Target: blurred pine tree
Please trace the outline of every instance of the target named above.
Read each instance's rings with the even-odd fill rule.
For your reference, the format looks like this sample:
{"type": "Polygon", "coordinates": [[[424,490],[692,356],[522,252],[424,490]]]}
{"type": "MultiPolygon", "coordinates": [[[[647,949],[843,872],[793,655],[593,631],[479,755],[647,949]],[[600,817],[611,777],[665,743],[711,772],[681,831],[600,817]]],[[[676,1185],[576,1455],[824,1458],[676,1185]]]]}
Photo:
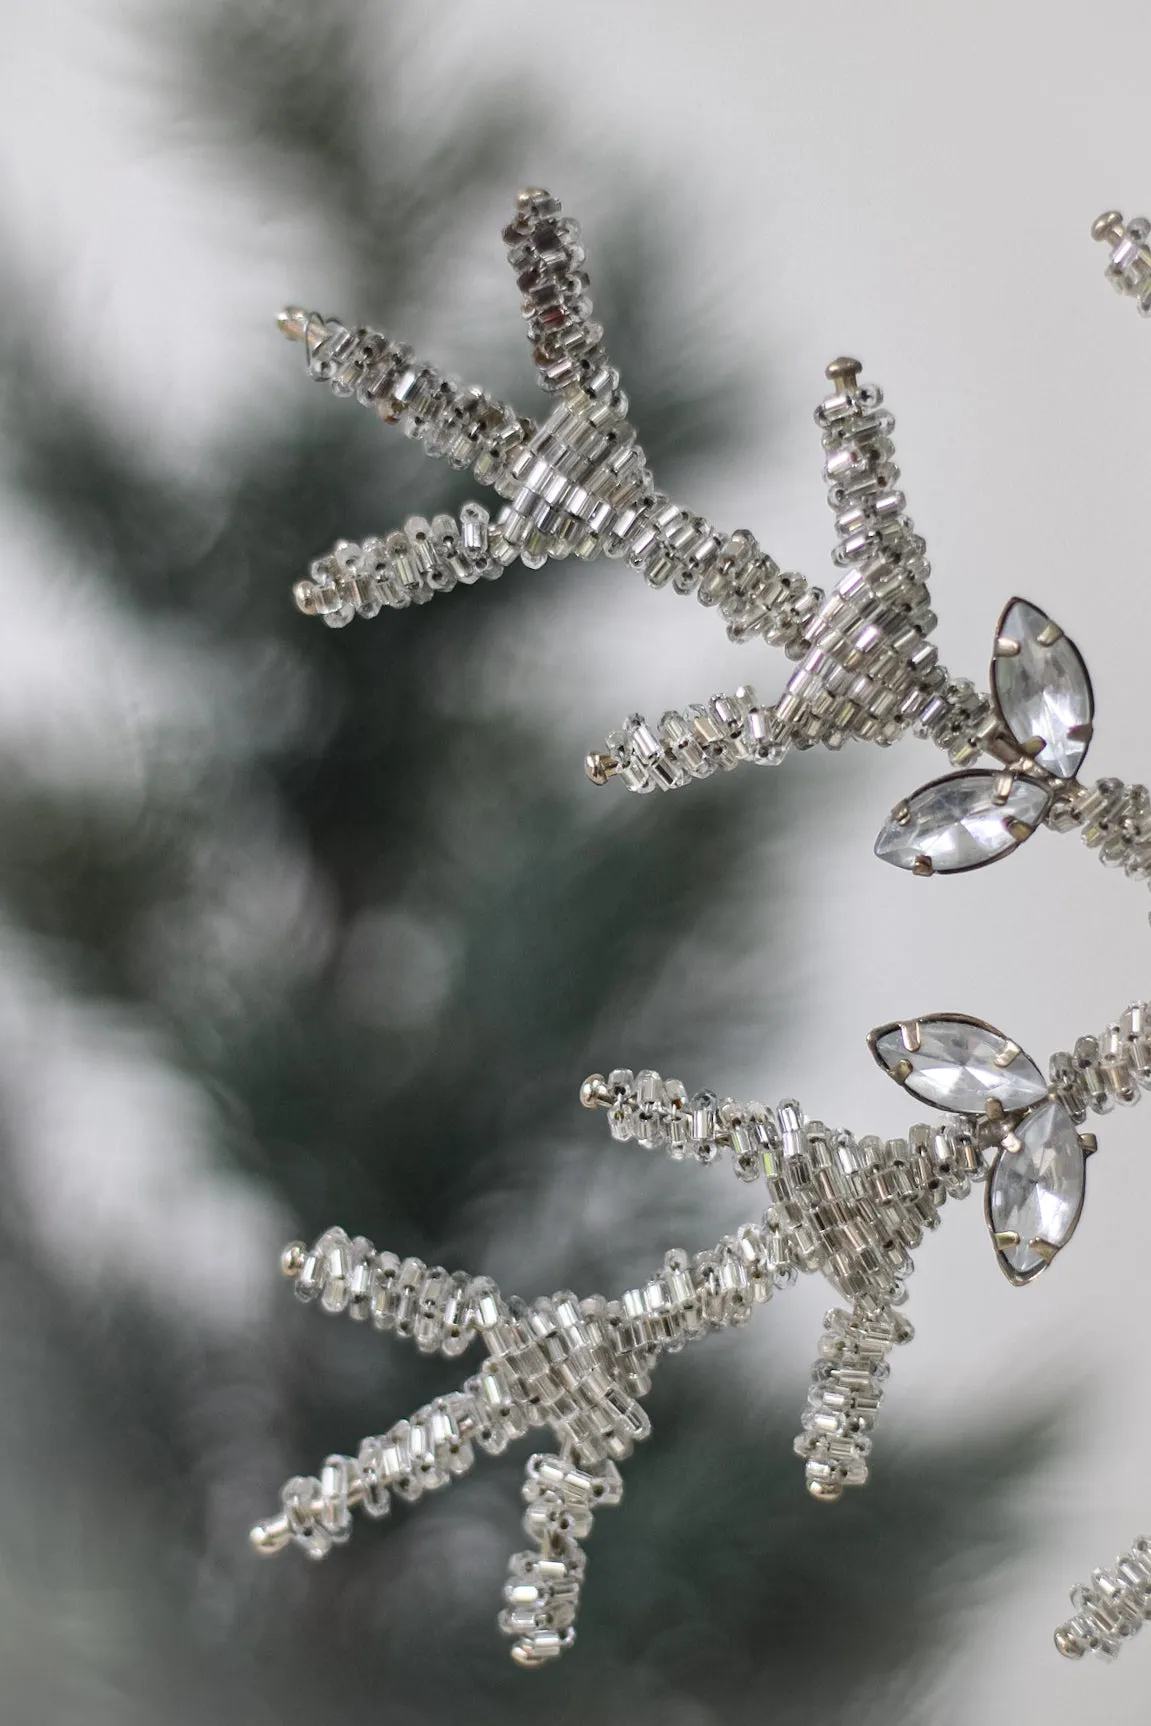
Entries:
{"type": "MultiPolygon", "coordinates": [[[[243,1169],[305,1235],[337,1220],[391,1248],[477,1269],[521,1266],[508,1287],[616,1287],[686,1228],[698,1188],[614,1152],[574,1106],[582,1075],[625,1058],[702,1077],[746,1001],[694,968],[688,1026],[675,956],[701,932],[734,944],[740,912],[764,893],[759,837],[793,791],[783,775],[589,812],[574,748],[559,760],[545,730],[469,697],[482,641],[495,650],[547,603],[546,579],[523,575],[336,635],[293,615],[286,595],[306,560],[332,543],[462,502],[459,477],[407,453],[362,415],[299,383],[289,411],[255,417],[186,484],[155,479],[131,437],[46,346],[3,353],[10,487],[69,549],[79,586],[180,649],[226,715],[210,744],[172,730],[140,740],[144,795],[126,800],[23,764],[0,784],[3,915],[28,963],[74,1011],[130,1031],[203,1102],[220,1167],[243,1169]]],[[[162,1311],[99,1273],[119,1243],[100,1243],[89,1265],[53,1250],[51,1217],[32,1217],[11,1117],[5,1154],[0,1640],[10,1726],[436,1720],[707,1721],[911,1719],[923,1676],[946,1650],[974,1574],[1013,1537],[1007,1494],[1033,1447],[1004,1432],[976,1447],[902,1451],[893,1433],[865,1497],[830,1513],[807,1501],[790,1450],[794,1396],[765,1422],[725,1341],[662,1369],[653,1402],[656,1438],[628,1470],[625,1508],[596,1527],[578,1654],[536,1678],[513,1670],[493,1623],[507,1556],[517,1546],[519,1456],[354,1543],[318,1573],[288,1557],[266,1569],[248,1556],[244,1535],[287,1473],[384,1426],[455,1379],[450,1368],[281,1303],[211,1325],[198,1321],[196,1291],[227,1270],[211,1232],[170,1273],[188,1283],[187,1311],[162,1311]]],[[[195,144],[212,146],[229,174],[321,235],[349,312],[398,329],[452,267],[455,217],[474,205],[502,210],[522,177],[519,123],[488,94],[434,107],[436,129],[386,94],[412,66],[367,5],[233,2],[176,14],[161,42],[195,144]]],[[[721,450],[713,383],[687,350],[668,386],[669,327],[658,284],[675,269],[635,198],[595,240],[595,290],[660,477],[721,450]]],[[[489,383],[520,362],[511,331],[489,383]]]]}

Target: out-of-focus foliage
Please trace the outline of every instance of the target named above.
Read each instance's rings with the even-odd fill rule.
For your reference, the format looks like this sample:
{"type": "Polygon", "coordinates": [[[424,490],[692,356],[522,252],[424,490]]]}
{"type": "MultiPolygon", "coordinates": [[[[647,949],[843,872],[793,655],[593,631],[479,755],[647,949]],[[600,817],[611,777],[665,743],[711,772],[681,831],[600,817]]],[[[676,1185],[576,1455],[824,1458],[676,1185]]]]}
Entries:
{"type": "MultiPolygon", "coordinates": [[[[705,931],[723,956],[771,867],[757,841],[794,791],[761,775],[590,813],[574,745],[479,699],[478,660],[536,617],[556,576],[523,574],[336,634],[294,616],[286,595],[307,559],[333,542],[458,505],[470,488],[440,464],[420,467],[362,412],[299,383],[182,481],[157,479],[129,433],[44,341],[3,354],[7,483],[67,549],[78,591],[210,694],[214,723],[141,735],[131,797],[21,767],[0,784],[0,895],[30,986],[50,995],[58,1034],[96,1024],[195,1103],[220,1191],[170,1263],[167,1300],[111,1273],[140,1240],[61,1241],[47,1191],[29,1192],[18,1108],[6,1120],[1,1286],[0,1656],[9,1726],[438,1720],[559,1721],[847,1720],[900,1719],[977,1575],[1012,1535],[1004,1498],[1026,1449],[1005,1433],[976,1448],[902,1452],[890,1434],[868,1494],[832,1513],[807,1501],[790,1448],[796,1390],[766,1419],[729,1340],[662,1366],[652,1406],[657,1437],[627,1470],[625,1506],[598,1520],[577,1655],[538,1677],[514,1670],[493,1625],[507,1555],[517,1547],[521,1451],[311,1569],[291,1554],[266,1567],[247,1554],[246,1526],[273,1506],[278,1483],[456,1382],[452,1368],[253,1292],[248,1311],[225,1225],[236,1194],[309,1236],[335,1220],[399,1251],[501,1273],[508,1288],[605,1287],[655,1261],[672,1237],[701,1245],[691,1173],[630,1162],[574,1105],[583,1074],[625,1058],[703,1080],[738,1015],[767,1013],[697,961],[705,931]],[[239,1290],[235,1312],[204,1319],[208,1287],[239,1290]]],[[[474,207],[506,207],[532,156],[494,94],[416,105],[388,100],[412,64],[369,6],[235,1],[147,24],[182,136],[265,208],[290,209],[323,244],[349,313],[396,328],[451,274],[456,222],[474,207]]],[[[594,285],[661,479],[721,450],[713,387],[669,323],[658,284],[674,268],[635,202],[594,235],[594,285]]],[[[529,376],[511,318],[485,382],[529,376]]],[[[9,298],[36,328],[26,276],[10,261],[9,298]]],[[[134,1178],[110,1155],[107,1181],[134,1178]]]]}

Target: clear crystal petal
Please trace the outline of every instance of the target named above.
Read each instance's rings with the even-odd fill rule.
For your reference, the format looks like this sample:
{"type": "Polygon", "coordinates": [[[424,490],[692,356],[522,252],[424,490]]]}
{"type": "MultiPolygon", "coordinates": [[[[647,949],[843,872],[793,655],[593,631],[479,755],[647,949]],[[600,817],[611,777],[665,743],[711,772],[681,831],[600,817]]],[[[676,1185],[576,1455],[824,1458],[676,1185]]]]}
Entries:
{"type": "Polygon", "coordinates": [[[1038,764],[1064,780],[1076,776],[1089,744],[1094,709],[1092,688],[1084,662],[1073,642],[1059,631],[1053,641],[1042,638],[1057,628],[1043,611],[1022,599],[1011,602],[999,624],[999,641],[1018,645],[1018,651],[1003,652],[999,644],[992,665],[992,684],[1000,714],[1015,739],[1023,746],[1042,738],[1044,746],[1034,757],[1038,764]]]}
{"type": "Polygon", "coordinates": [[[1000,799],[1005,776],[989,770],[952,775],[923,787],[884,826],[875,843],[875,854],[883,860],[905,869],[927,868],[921,860],[926,859],[934,873],[951,873],[978,867],[1014,850],[1021,839],[1020,825],[1034,829],[1045,812],[1049,796],[1039,783],[1021,776],[1010,777],[1010,790],[1000,799]]]}
{"type": "Polygon", "coordinates": [[[1047,1085],[1037,1065],[1002,1033],[993,1028],[961,1017],[937,1015],[915,1021],[913,1037],[907,1038],[902,1025],[894,1025],[873,1034],[872,1045],[877,1061],[915,1096],[930,1105],[963,1114],[982,1114],[993,1097],[1007,1113],[1030,1107],[1046,1096],[1047,1085]]]}
{"type": "Polygon", "coordinates": [[[1085,1190],[1085,1159],[1074,1122],[1064,1105],[1051,1099],[1027,1114],[1016,1129],[1019,1151],[1001,1150],[990,1179],[987,1200],[988,1223],[993,1232],[1018,1234],[1019,1243],[996,1248],[1016,1279],[1029,1280],[1042,1270],[1052,1254],[1034,1250],[1030,1242],[1039,1240],[1055,1251],[1061,1249],[1073,1233],[1080,1214],[1085,1190]]]}

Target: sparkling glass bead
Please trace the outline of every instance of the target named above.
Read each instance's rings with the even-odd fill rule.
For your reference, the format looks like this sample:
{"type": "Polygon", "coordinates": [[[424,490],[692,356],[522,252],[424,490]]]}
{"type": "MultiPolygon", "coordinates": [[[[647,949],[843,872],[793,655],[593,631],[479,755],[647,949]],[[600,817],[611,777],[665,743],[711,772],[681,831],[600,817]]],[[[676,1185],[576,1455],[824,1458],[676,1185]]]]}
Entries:
{"type": "Polygon", "coordinates": [[[1045,813],[1049,795],[1038,782],[986,770],[954,775],[923,787],[895,810],[875,841],[875,855],[891,864],[923,874],[959,872],[979,867],[1009,853],[1029,835],[1045,813]]]}
{"type": "Polygon", "coordinates": [[[1088,673],[1078,650],[1041,609],[1019,598],[1008,607],[1000,623],[992,672],[993,691],[1002,716],[1012,735],[1039,765],[1063,780],[1076,776],[1090,742],[1094,699],[1088,673]],[[1043,747],[1035,751],[1034,747],[1041,740],[1043,747]]]}
{"type": "Polygon", "coordinates": [[[1018,1234],[1018,1244],[998,1245],[998,1250],[1014,1280],[1030,1280],[1043,1269],[1052,1254],[1066,1244],[1078,1221],[1085,1190],[1085,1158],[1075,1126],[1065,1106],[1052,1099],[1027,1114],[1014,1132],[1019,1150],[1004,1147],[997,1160],[988,1189],[988,1219],[993,1232],[1018,1234]],[[1032,1247],[1033,1240],[1047,1244],[1048,1252],[1032,1247]]]}

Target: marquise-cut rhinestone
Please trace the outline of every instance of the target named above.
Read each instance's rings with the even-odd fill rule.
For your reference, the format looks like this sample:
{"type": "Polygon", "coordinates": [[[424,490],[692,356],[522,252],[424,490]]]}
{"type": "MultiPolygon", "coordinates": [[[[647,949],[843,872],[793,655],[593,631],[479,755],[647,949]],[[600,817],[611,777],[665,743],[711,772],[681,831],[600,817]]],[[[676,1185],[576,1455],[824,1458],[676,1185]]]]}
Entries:
{"type": "Polygon", "coordinates": [[[995,1099],[1006,1113],[1030,1107],[1047,1095],[1046,1081],[1034,1062],[998,1030],[961,1019],[942,1016],[917,1020],[910,1038],[899,1025],[882,1032],[873,1041],[878,1061],[922,1102],[960,1114],[983,1114],[989,1100],[995,1099]]]}
{"type": "Polygon", "coordinates": [[[1000,1151],[988,1188],[988,1219],[993,1232],[1018,1234],[1018,1245],[998,1245],[998,1251],[1015,1277],[1028,1280],[1040,1272],[1054,1251],[1064,1246],[1076,1227],[1086,1186],[1084,1153],[1073,1121],[1064,1105],[1051,1099],[1025,1116],[1015,1131],[1019,1149],[1000,1151]],[[1030,1245],[1037,1240],[1047,1245],[1046,1254],[1030,1245]]]}
{"type": "Polygon", "coordinates": [[[993,688],[1002,718],[1017,741],[1025,748],[1040,738],[1045,746],[1033,757],[1039,765],[1063,780],[1076,776],[1090,741],[1094,699],[1086,667],[1074,643],[1061,633],[1041,609],[1024,600],[1015,600],[1001,620],[999,641],[992,667],[993,688]],[[1056,639],[1044,641],[1044,633],[1055,633],[1056,639]]]}
{"type": "Polygon", "coordinates": [[[989,770],[954,775],[923,787],[889,819],[875,842],[875,854],[883,860],[906,869],[943,873],[963,871],[984,865],[1013,850],[1041,820],[1048,804],[1048,794],[1040,784],[1021,776],[1006,776],[989,770]]]}

